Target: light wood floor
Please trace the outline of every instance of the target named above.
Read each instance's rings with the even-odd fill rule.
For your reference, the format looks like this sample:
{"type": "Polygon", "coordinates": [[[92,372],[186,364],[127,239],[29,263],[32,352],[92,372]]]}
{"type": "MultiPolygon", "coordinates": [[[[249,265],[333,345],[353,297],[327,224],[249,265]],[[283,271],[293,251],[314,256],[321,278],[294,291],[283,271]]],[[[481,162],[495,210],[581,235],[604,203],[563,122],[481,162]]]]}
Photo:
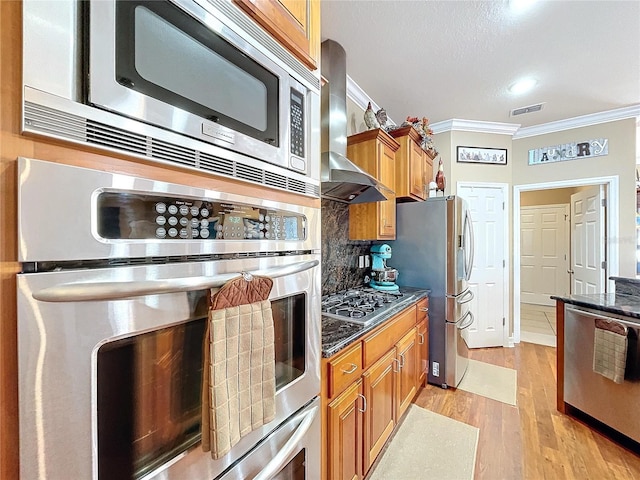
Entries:
{"type": "Polygon", "coordinates": [[[576,420],[555,411],[556,385],[555,348],[524,342],[513,348],[480,349],[471,351],[469,358],[517,370],[518,391],[516,407],[460,390],[446,390],[428,384],[417,397],[416,404],[435,412],[478,427],[480,431],[474,479],[500,480],[537,479],[559,480],[564,479],[623,480],[640,479],[640,455],[620,446],[576,420]]]}
{"type": "Polygon", "coordinates": [[[550,306],[521,303],[520,316],[521,341],[526,342],[556,347],[556,317],[555,306],[550,306]]]}

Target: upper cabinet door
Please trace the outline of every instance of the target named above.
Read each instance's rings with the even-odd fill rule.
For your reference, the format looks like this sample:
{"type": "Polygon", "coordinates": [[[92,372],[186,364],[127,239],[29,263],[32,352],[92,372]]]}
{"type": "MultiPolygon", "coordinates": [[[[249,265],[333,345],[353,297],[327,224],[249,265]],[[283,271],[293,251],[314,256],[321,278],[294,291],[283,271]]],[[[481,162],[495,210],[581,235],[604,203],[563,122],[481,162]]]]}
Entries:
{"type": "Polygon", "coordinates": [[[320,0],[233,0],[239,6],[250,16],[311,70],[317,69],[320,50],[320,0]]]}

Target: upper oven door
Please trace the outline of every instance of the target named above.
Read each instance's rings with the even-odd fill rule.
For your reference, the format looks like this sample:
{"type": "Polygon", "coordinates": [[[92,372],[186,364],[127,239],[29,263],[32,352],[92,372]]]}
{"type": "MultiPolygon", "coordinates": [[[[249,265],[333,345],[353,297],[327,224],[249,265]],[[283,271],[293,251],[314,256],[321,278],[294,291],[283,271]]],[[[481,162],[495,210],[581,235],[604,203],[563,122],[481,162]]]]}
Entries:
{"type": "Polygon", "coordinates": [[[312,254],[93,269],[18,275],[18,339],[21,478],[37,479],[62,478],[102,479],[109,478],[179,479],[210,480],[220,474],[258,442],[320,393],[320,254],[312,254]],[[207,320],[209,287],[220,286],[243,271],[272,277],[274,281],[270,297],[274,319],[276,390],[276,419],[246,435],[222,459],[212,460],[209,452],[203,452],[200,443],[200,421],[203,337],[207,320]]]}
{"type": "Polygon", "coordinates": [[[294,98],[302,115],[306,110],[307,89],[293,80],[287,72],[249,43],[248,38],[242,37],[223,22],[224,18],[211,4],[177,0],[169,1],[113,1],[97,0],[90,2],[89,102],[98,106],[284,167],[308,173],[304,148],[297,148],[299,140],[304,147],[305,134],[304,115],[299,131],[290,131],[291,105],[294,98]],[[295,142],[290,143],[294,132],[295,142]]]}

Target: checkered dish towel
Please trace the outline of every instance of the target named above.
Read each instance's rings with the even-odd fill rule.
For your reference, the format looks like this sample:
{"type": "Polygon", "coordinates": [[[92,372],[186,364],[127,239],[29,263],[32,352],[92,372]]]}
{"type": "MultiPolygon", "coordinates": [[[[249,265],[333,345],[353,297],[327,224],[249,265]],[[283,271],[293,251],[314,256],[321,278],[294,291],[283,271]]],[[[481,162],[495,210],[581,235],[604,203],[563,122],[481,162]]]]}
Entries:
{"type": "Polygon", "coordinates": [[[626,362],[627,361],[628,333],[627,327],[618,322],[601,319],[596,319],[595,324],[593,366],[593,371],[619,384],[623,383],[625,374],[626,362]]]}
{"type": "Polygon", "coordinates": [[[247,276],[232,280],[218,290],[212,290],[208,324],[204,344],[203,392],[202,411],[202,445],[204,451],[210,451],[213,459],[221,458],[244,436],[275,418],[275,362],[273,317],[270,303],[268,299],[272,286],[272,280],[268,278],[247,276]]]}

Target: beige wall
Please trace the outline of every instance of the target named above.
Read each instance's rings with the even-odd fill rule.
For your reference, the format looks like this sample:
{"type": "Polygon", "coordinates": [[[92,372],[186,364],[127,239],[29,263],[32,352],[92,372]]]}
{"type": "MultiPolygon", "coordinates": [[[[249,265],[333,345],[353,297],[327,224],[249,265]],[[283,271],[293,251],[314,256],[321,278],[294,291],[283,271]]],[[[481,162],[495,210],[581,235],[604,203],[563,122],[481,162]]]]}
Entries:
{"type": "MultiPolygon", "coordinates": [[[[443,148],[443,162],[445,162],[445,173],[451,181],[445,193],[455,195],[456,191],[456,182],[469,182],[511,183],[512,172],[512,137],[508,135],[501,135],[473,132],[451,131],[450,136],[450,143],[446,159],[443,148]],[[458,163],[456,159],[458,146],[485,147],[507,149],[507,165],[458,163]]],[[[509,189],[509,197],[511,194],[511,189],[509,189]]]]}
{"type": "Polygon", "coordinates": [[[606,176],[619,176],[619,238],[610,238],[609,242],[618,242],[619,254],[619,276],[636,277],[636,237],[635,222],[636,200],[635,192],[636,124],[635,118],[618,121],[514,140],[512,159],[513,185],[522,185],[588,178],[598,178],[606,176]],[[560,144],[590,140],[597,138],[608,138],[609,154],[604,156],[531,166],[528,165],[528,150],[560,144]]]}
{"type": "Polygon", "coordinates": [[[520,199],[520,206],[522,207],[526,206],[549,205],[569,204],[571,195],[581,189],[577,187],[570,187],[566,188],[548,189],[543,190],[527,191],[521,192],[520,199]]]}

